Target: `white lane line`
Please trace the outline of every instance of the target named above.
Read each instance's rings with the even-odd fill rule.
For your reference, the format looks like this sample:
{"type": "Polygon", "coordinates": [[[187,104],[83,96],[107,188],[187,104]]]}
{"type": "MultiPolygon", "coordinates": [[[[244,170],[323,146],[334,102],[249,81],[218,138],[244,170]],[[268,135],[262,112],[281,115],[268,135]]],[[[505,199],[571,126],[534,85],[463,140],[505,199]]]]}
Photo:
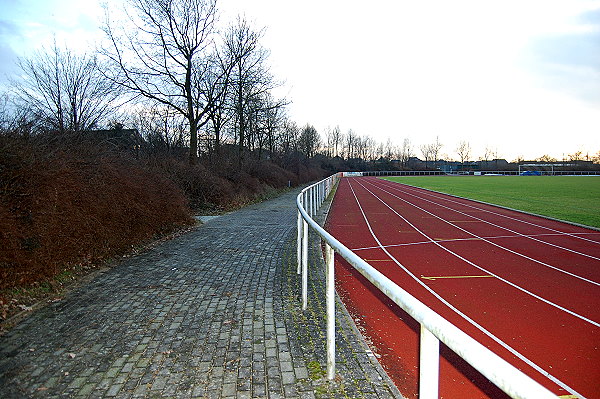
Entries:
{"type": "MultiPolygon", "coordinates": [[[[591,324],[597,327],[600,327],[600,323],[594,321],[588,318],[555,303],[523,288],[516,284],[499,276],[491,271],[480,266],[467,259],[437,242],[419,229],[402,216],[383,200],[359,182],[357,183],[370,193],[382,203],[409,224],[417,231],[423,235],[427,239],[431,241],[436,245],[449,253],[473,266],[474,267],[496,277],[507,284],[533,297],[574,316],[591,324]]],[[[441,218],[422,208],[396,196],[395,197],[408,204],[429,214],[443,221],[441,218]]],[[[590,280],[588,281],[594,284],[600,285],[590,280]]],[[[455,227],[460,229],[460,227],[456,226],[455,227]]],[[[444,221],[447,223],[452,224],[446,221],[444,221]]],[[[491,242],[490,243],[497,245],[491,242]]]]}
{"type": "MultiPolygon", "coordinates": [[[[526,235],[513,230],[506,227],[501,226],[494,223],[477,217],[430,200],[422,197],[418,195],[410,193],[410,190],[402,190],[394,188],[394,190],[403,193],[444,208],[468,217],[507,231],[520,236],[551,246],[586,257],[600,261],[600,258],[598,257],[574,250],[538,239],[529,235],[526,235]]],[[[373,186],[381,189],[384,191],[381,187],[375,184],[369,182],[369,184],[373,186]]],[[[385,184],[383,184],[387,188],[393,188],[385,184]]]]}
{"type": "MultiPolygon", "coordinates": [[[[374,233],[354,190],[351,183],[347,182],[353,194],[369,230],[371,235],[379,245],[380,248],[401,268],[414,280],[445,305],[494,341],[531,367],[564,389],[571,394],[577,395],[584,399],[582,395],[532,361],[510,346],[451,304],[423,282],[411,272],[394,257],[385,248],[374,233]]],[[[405,220],[402,216],[398,215],[405,220]]]]}
{"type": "MultiPolygon", "coordinates": [[[[536,227],[552,231],[560,234],[569,236],[586,241],[596,244],[600,245],[600,241],[593,240],[583,237],[578,236],[583,233],[571,233],[558,230],[531,222],[520,219],[489,210],[472,205],[466,204],[456,200],[449,198],[440,196],[434,193],[429,190],[412,186],[406,185],[402,185],[415,191],[424,192],[424,194],[440,199],[474,209],[499,216],[536,227]]],[[[395,183],[394,182],[387,180],[385,180],[391,183],[395,183]]],[[[397,184],[403,184],[401,183],[396,183],[397,184]]]]}
{"type": "MultiPolygon", "coordinates": [[[[600,286],[600,283],[578,275],[549,264],[526,255],[500,245],[494,242],[479,236],[443,218],[428,211],[423,208],[384,189],[375,185],[373,186],[386,193],[440,220],[472,236],[499,248],[536,263],[549,268],[595,285],[600,286]]],[[[363,187],[370,192],[364,185],[363,187]]],[[[378,198],[374,193],[373,195],[378,198]]]]}
{"type": "MultiPolygon", "coordinates": [[[[416,242],[397,244],[391,244],[385,245],[386,248],[395,247],[416,245],[423,244],[431,244],[431,241],[419,241],[421,242],[416,242]]],[[[477,238],[469,237],[471,238],[463,238],[449,239],[437,240],[437,242],[444,242],[467,241],[477,241],[477,238]]],[[[482,238],[489,239],[514,238],[516,238],[523,236],[522,233],[518,235],[511,235],[489,236],[485,236],[482,238]]],[[[555,233],[540,233],[542,234],[528,235],[524,235],[527,236],[537,237],[540,236],[561,236],[561,234],[555,233]]],[[[372,249],[378,249],[380,246],[376,246],[372,247],[365,247],[350,249],[353,251],[358,251],[372,249]]],[[[343,226],[339,224],[335,226],[343,226]]]]}

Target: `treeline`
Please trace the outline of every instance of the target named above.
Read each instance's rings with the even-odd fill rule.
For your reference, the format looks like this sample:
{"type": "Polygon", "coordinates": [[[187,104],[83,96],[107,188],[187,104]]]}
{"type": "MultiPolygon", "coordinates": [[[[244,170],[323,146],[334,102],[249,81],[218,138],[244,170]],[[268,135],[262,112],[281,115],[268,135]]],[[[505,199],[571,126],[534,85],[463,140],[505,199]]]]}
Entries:
{"type": "Polygon", "coordinates": [[[51,290],[57,276],[127,252],[137,245],[193,223],[192,212],[222,212],[268,196],[282,189],[322,177],[327,173],[302,148],[312,147],[315,130],[310,126],[299,127],[286,117],[286,100],[275,98],[274,90],[279,84],[269,71],[268,50],[261,46],[261,30],[254,29],[241,17],[219,32],[216,28],[217,8],[214,0],[133,0],[129,14],[134,20],[121,22],[108,16],[104,26],[107,42],[84,55],[56,45],[19,60],[20,73],[0,99],[0,317],[14,311],[14,287],[44,287],[51,290]]]}
{"type": "Polygon", "coordinates": [[[52,48],[39,51],[31,57],[19,60],[20,73],[3,100],[2,126],[4,130],[17,131],[25,134],[77,132],[111,128],[137,129],[141,147],[152,153],[180,154],[187,149],[190,163],[195,164],[201,155],[209,155],[211,160],[219,159],[223,145],[235,146],[237,167],[242,169],[247,158],[268,159],[287,164],[292,162],[303,131],[286,117],[285,106],[288,100],[274,97],[273,92],[280,84],[269,71],[268,50],[261,45],[262,30],[253,28],[244,18],[239,18],[221,31],[216,29],[217,10],[215,0],[182,1],[134,0],[125,20],[112,19],[109,13],[103,27],[106,40],[102,46],[85,54],[77,54],[56,44],[52,48]]]}
{"type": "MultiPolygon", "coordinates": [[[[311,125],[300,128],[286,117],[287,100],[273,95],[280,82],[269,72],[268,51],[261,43],[263,31],[252,26],[241,16],[219,31],[216,23],[218,16],[216,0],[131,0],[126,14],[108,12],[103,27],[105,40],[101,46],[82,54],[55,45],[19,60],[20,71],[0,103],[0,130],[4,135],[73,137],[80,133],[100,141],[110,138],[111,143],[149,164],[160,165],[171,175],[185,157],[192,166],[186,173],[189,181],[198,173],[231,181],[235,192],[243,181],[255,177],[271,186],[292,185],[319,177],[323,172],[309,160],[320,149],[318,135],[311,125]]],[[[183,182],[183,187],[194,207],[219,202],[197,191],[198,183],[183,182]]]]}

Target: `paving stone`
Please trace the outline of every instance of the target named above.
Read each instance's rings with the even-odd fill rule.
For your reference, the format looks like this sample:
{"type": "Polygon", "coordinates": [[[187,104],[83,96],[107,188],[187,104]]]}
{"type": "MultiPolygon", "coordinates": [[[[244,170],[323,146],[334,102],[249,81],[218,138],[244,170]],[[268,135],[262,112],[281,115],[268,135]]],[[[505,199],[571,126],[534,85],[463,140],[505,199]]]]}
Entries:
{"type": "Polygon", "coordinates": [[[127,258],[96,274],[92,280],[71,292],[61,301],[42,307],[0,338],[0,398],[38,397],[117,398],[153,397],[186,398],[392,398],[397,392],[381,368],[365,355],[363,341],[338,303],[338,358],[348,363],[339,368],[339,377],[345,384],[330,383],[312,373],[307,365],[316,363],[325,370],[323,265],[314,234],[310,235],[311,259],[309,310],[304,313],[300,307],[300,279],[296,272],[296,190],[269,201],[215,218],[186,234],[162,243],[139,255],[127,258]]]}

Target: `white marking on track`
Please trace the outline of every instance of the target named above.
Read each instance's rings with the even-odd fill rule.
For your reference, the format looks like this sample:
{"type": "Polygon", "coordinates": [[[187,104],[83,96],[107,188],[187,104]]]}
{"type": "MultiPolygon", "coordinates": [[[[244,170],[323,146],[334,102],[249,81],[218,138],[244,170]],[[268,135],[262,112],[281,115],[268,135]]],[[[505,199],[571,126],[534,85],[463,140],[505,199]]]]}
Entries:
{"type": "MultiPolygon", "coordinates": [[[[572,311],[523,288],[516,284],[511,282],[463,257],[455,252],[441,245],[415,226],[396,211],[388,204],[359,182],[359,184],[387,207],[412,226],[417,231],[442,249],[446,251],[476,268],[496,277],[500,280],[529,295],[574,316],[591,324],[597,327],[600,327],[600,323],[594,321],[573,311],[572,311]]],[[[413,204],[406,200],[396,197],[409,204],[425,212],[433,215],[432,213],[418,206],[413,204]]],[[[434,216],[444,221],[443,219],[435,215],[434,216]]],[[[598,285],[598,283],[591,281],[590,282],[598,285]]]]}
{"type": "MultiPolygon", "coordinates": [[[[560,268],[541,261],[505,247],[479,236],[436,215],[415,204],[392,193],[375,185],[375,187],[412,206],[423,211],[444,222],[466,233],[504,250],[539,264],[552,269],[595,285],[600,286],[600,283],[567,271],[560,268]]],[[[385,204],[385,202],[378,197],[360,183],[363,188],[364,188],[385,204]]],[[[427,235],[428,240],[430,239],[427,235]]],[[[386,204],[386,206],[390,206],[386,204]]]]}
{"type": "MultiPolygon", "coordinates": [[[[383,184],[388,188],[394,189],[394,190],[417,198],[435,205],[452,211],[466,216],[476,220],[510,232],[517,235],[551,246],[586,257],[588,257],[596,260],[600,260],[598,257],[577,251],[561,246],[554,244],[538,239],[531,235],[526,235],[505,227],[496,224],[458,210],[427,199],[417,195],[411,193],[407,190],[401,190],[397,188],[383,184]]],[[[369,184],[382,190],[392,195],[392,194],[375,184],[369,182],[369,184]]],[[[463,222],[461,221],[447,221],[452,223],[459,222],[463,222]]]]}
{"type": "MultiPolygon", "coordinates": [[[[600,245],[600,241],[593,240],[583,237],[578,236],[586,233],[571,233],[558,230],[548,227],[540,225],[496,212],[488,210],[472,205],[467,204],[448,198],[443,197],[436,195],[441,193],[436,193],[430,190],[425,189],[418,187],[400,183],[404,186],[409,187],[417,191],[423,192],[427,195],[450,202],[474,209],[480,212],[484,212],[492,214],[520,222],[526,224],[555,232],[560,234],[569,236],[596,244],[600,245]]],[[[488,205],[494,206],[494,204],[490,204],[488,205]]],[[[589,234],[596,234],[594,233],[587,233],[589,234]]],[[[386,180],[390,182],[392,181],[386,180]]]]}
{"type": "MultiPolygon", "coordinates": [[[[380,241],[374,233],[350,182],[348,182],[350,188],[353,194],[369,230],[372,236],[379,245],[382,250],[400,267],[412,278],[444,304],[482,332],[518,358],[549,379],[564,389],[571,394],[578,395],[583,399],[585,399],[582,395],[532,361],[510,346],[479,324],[451,304],[423,282],[411,272],[394,257],[388,252],[386,248],[382,246],[380,241]]],[[[412,224],[394,211],[399,216],[412,225],[412,224]]]]}
{"type": "MultiPolygon", "coordinates": [[[[396,244],[390,244],[383,246],[387,248],[395,247],[415,245],[422,244],[431,244],[431,241],[418,241],[420,242],[415,242],[396,244]]],[[[463,238],[447,239],[437,240],[437,242],[444,242],[467,241],[474,241],[479,240],[478,238],[471,237],[467,238],[463,238]]],[[[488,239],[516,238],[522,237],[522,233],[518,235],[511,235],[489,236],[484,236],[481,238],[488,239]]],[[[539,233],[541,234],[529,235],[525,236],[561,236],[561,234],[555,233],[539,233]]],[[[380,246],[375,246],[373,247],[367,247],[355,248],[351,251],[356,251],[372,249],[378,249],[380,246]]],[[[335,226],[341,226],[340,224],[335,226]]]]}

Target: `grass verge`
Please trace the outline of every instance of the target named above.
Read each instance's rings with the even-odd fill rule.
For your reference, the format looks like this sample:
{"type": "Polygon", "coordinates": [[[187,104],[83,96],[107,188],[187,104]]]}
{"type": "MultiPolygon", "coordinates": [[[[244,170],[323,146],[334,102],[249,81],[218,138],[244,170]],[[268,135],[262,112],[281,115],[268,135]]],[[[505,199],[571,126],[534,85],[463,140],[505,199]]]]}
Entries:
{"type": "Polygon", "coordinates": [[[491,203],[563,220],[600,228],[600,177],[592,176],[405,176],[403,177],[386,177],[385,179],[397,182],[491,203]]]}

